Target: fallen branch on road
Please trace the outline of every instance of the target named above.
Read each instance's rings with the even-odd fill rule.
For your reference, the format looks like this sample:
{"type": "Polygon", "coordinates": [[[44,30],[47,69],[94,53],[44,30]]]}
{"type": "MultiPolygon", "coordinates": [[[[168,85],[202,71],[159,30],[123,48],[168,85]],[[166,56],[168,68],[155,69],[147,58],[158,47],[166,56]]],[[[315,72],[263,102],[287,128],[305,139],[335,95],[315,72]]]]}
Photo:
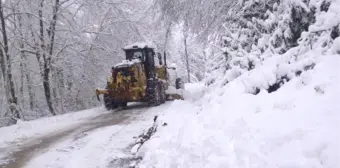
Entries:
{"type": "Polygon", "coordinates": [[[131,149],[131,153],[134,154],[136,154],[142,145],[151,138],[152,134],[153,136],[154,134],[157,130],[158,125],[157,120],[158,116],[155,116],[153,120],[154,121],[152,127],[150,127],[147,131],[142,133],[142,134],[137,137],[133,137],[135,138],[136,138],[136,139],[135,143],[131,149]]]}

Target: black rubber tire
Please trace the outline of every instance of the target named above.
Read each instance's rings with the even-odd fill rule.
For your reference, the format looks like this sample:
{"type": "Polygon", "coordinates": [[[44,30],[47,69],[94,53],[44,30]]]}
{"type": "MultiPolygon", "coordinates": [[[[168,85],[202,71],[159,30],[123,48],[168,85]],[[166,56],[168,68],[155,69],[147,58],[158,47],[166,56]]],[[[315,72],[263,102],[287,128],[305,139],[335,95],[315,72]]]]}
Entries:
{"type": "Polygon", "coordinates": [[[104,105],[107,110],[111,110],[117,108],[117,105],[116,104],[109,95],[104,95],[103,97],[104,101],[104,105]]]}
{"type": "Polygon", "coordinates": [[[184,86],[183,82],[181,78],[176,78],[175,85],[176,85],[176,89],[183,89],[184,87],[184,86]]]}
{"type": "Polygon", "coordinates": [[[153,81],[149,81],[149,83],[147,91],[148,105],[151,106],[157,106],[161,103],[160,100],[160,87],[159,89],[160,85],[157,82],[153,81]]]}
{"type": "Polygon", "coordinates": [[[160,90],[160,102],[161,104],[165,103],[166,99],[166,95],[164,85],[163,87],[162,83],[159,84],[160,88],[159,86],[160,90]]]}
{"type": "MultiPolygon", "coordinates": [[[[111,110],[117,108],[117,105],[111,97],[112,96],[104,94],[103,97],[104,105],[107,110],[111,110]]],[[[110,88],[109,87],[108,85],[110,84],[107,84],[106,89],[110,88]]]]}
{"type": "Polygon", "coordinates": [[[123,107],[127,107],[127,102],[124,102],[120,103],[120,106],[123,107]]]}

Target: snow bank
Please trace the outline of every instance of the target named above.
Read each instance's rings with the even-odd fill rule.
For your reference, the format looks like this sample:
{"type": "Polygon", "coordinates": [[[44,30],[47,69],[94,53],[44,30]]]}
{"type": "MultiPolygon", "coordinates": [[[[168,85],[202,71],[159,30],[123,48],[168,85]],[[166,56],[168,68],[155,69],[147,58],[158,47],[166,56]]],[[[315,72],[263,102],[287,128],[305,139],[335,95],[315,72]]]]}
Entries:
{"type": "MultiPolygon", "coordinates": [[[[256,79],[261,72],[268,72],[268,80],[272,78],[270,72],[274,60],[265,62],[263,67],[270,71],[260,71],[244,74],[223,87],[211,89],[201,100],[199,105],[183,101],[175,101],[163,117],[169,125],[160,129],[141,149],[139,155],[143,157],[140,167],[144,168],[151,167],[160,167],[164,168],[171,167],[185,168],[190,167],[249,167],[269,168],[280,167],[298,167],[302,168],[319,167],[336,168],[340,166],[339,162],[340,136],[339,128],[340,118],[340,90],[339,86],[340,80],[339,70],[340,66],[340,55],[326,55],[314,59],[315,67],[307,71],[303,71],[300,76],[295,77],[283,85],[277,91],[270,94],[263,89],[258,95],[249,94],[247,85],[243,82],[250,78],[256,79]]],[[[283,68],[286,73],[291,68],[283,68]]]]}
{"type": "Polygon", "coordinates": [[[335,54],[340,54],[340,37],[339,37],[335,39],[334,42],[333,46],[332,47],[332,53],[335,54]]]}
{"type": "MultiPolygon", "coordinates": [[[[195,106],[191,103],[187,101],[175,100],[168,109],[165,110],[163,115],[159,116],[159,123],[167,122],[167,127],[158,127],[156,134],[152,136],[150,140],[145,143],[140,149],[138,155],[143,157],[143,164],[148,163],[144,166],[149,167],[162,167],[168,164],[169,166],[175,161],[174,157],[178,157],[182,151],[178,150],[177,146],[179,146],[181,142],[185,141],[185,140],[182,134],[187,132],[178,131],[188,125],[191,128],[198,124],[196,120],[191,120],[198,114],[195,112],[199,111],[199,106],[195,106]],[[155,157],[156,153],[161,154],[155,157]],[[156,152],[153,154],[151,153],[156,152]]],[[[195,137],[195,129],[193,129],[190,134],[192,139],[198,138],[200,137],[195,137]]]]}
{"type": "Polygon", "coordinates": [[[184,91],[183,96],[185,100],[192,100],[194,101],[199,99],[203,96],[205,88],[205,85],[202,83],[186,83],[184,87],[185,88],[184,91]]]}
{"type": "Polygon", "coordinates": [[[167,90],[165,90],[165,93],[168,94],[177,94],[182,95],[182,90],[181,89],[177,89],[173,86],[169,86],[167,90]]]}

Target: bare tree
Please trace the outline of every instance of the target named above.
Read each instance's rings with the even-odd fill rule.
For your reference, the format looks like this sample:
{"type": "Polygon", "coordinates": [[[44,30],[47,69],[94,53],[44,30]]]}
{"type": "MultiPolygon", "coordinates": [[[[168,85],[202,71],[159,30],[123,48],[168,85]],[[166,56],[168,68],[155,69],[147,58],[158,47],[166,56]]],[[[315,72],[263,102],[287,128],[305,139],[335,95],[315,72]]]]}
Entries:
{"type": "Polygon", "coordinates": [[[6,103],[1,102],[0,118],[4,116],[3,109],[10,109],[10,105],[24,110],[14,118],[21,115],[26,119],[31,119],[49,115],[54,115],[89,108],[100,104],[91,90],[104,84],[112,65],[121,59],[121,48],[132,42],[142,40],[144,35],[140,33],[140,29],[148,20],[142,20],[133,11],[140,13],[148,9],[146,3],[135,3],[136,0],[128,0],[124,1],[118,0],[109,1],[95,0],[85,0],[81,1],[71,0],[13,0],[1,2],[2,15],[0,36],[1,40],[0,61],[2,86],[0,96],[6,103]]]}
{"type": "Polygon", "coordinates": [[[188,82],[190,83],[191,82],[190,77],[190,70],[189,61],[189,57],[187,49],[187,36],[185,32],[184,35],[184,39],[183,37],[184,43],[185,57],[185,61],[187,73],[188,82]]]}
{"type": "Polygon", "coordinates": [[[0,15],[2,34],[2,41],[0,53],[3,78],[5,81],[5,90],[7,94],[6,95],[10,108],[11,114],[10,116],[15,119],[19,119],[21,118],[20,113],[18,106],[18,101],[15,89],[13,76],[12,73],[12,64],[10,59],[8,41],[7,33],[6,28],[6,24],[5,20],[3,3],[4,2],[0,1],[0,15]]]}

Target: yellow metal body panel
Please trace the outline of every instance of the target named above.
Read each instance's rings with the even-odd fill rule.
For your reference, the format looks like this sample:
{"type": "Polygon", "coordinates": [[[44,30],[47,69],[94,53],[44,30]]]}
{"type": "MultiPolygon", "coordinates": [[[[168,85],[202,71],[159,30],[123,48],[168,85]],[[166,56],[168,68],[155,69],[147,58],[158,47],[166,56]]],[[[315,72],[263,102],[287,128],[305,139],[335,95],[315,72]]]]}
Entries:
{"type": "Polygon", "coordinates": [[[166,71],[166,67],[164,66],[159,66],[161,67],[156,67],[156,71],[158,78],[165,80],[168,80],[168,73],[166,71]]]}
{"type": "Polygon", "coordinates": [[[130,67],[127,67],[123,70],[118,69],[117,72],[115,76],[110,76],[111,80],[109,80],[110,85],[109,89],[109,93],[116,101],[129,102],[137,101],[141,101],[145,100],[146,90],[146,75],[144,70],[143,69],[142,64],[136,64],[130,67]],[[126,73],[128,74],[123,74],[126,73]]]}
{"type": "MultiPolygon", "coordinates": [[[[138,63],[133,65],[129,67],[115,69],[116,73],[112,75],[108,78],[108,89],[97,89],[96,92],[97,96],[103,94],[109,94],[115,101],[120,102],[141,102],[146,101],[146,93],[147,81],[145,71],[142,63],[138,63]]],[[[170,84],[169,81],[169,72],[165,66],[156,67],[156,72],[157,76],[163,84],[164,89],[167,90],[170,84]]],[[[174,94],[167,94],[167,100],[179,99],[183,99],[182,95],[174,94]]]]}

